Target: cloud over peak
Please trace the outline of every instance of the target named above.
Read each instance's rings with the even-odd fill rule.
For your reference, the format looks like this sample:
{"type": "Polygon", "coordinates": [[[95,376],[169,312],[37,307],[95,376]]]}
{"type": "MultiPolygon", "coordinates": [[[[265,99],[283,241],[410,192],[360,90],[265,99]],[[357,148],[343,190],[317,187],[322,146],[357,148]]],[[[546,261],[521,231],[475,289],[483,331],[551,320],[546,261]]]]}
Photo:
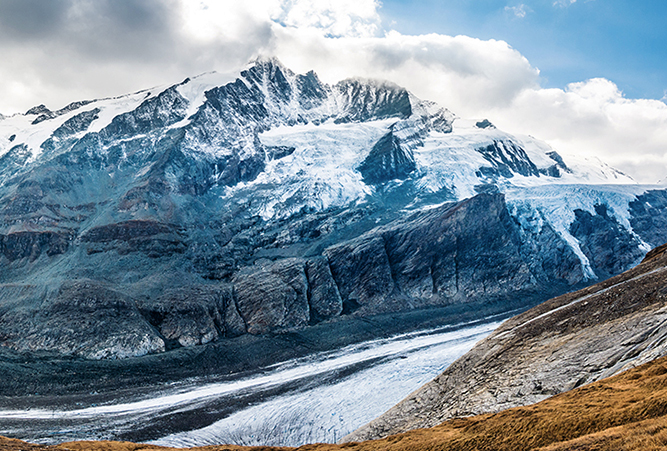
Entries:
{"type": "MultiPolygon", "coordinates": [[[[354,76],[388,79],[402,85],[424,99],[435,100],[461,117],[487,118],[506,131],[530,134],[549,141],[560,151],[597,155],[641,181],[652,182],[667,176],[667,105],[660,100],[627,99],[614,83],[601,77],[574,83],[560,89],[542,89],[539,70],[505,41],[438,34],[408,35],[383,28],[379,0],[255,0],[244,2],[223,0],[0,0],[0,58],[11,63],[0,66],[0,112],[23,111],[42,102],[54,110],[74,100],[121,94],[175,81],[210,70],[234,73],[258,55],[275,55],[296,72],[314,69],[327,83],[354,76]]],[[[520,19],[532,11],[522,3],[503,10],[520,19]]],[[[570,6],[576,0],[559,0],[554,6],[570,6]]]]}
{"type": "Polygon", "coordinates": [[[381,20],[378,11],[380,4],[378,0],[343,0],[333,1],[311,0],[283,0],[278,10],[278,14],[274,14],[272,19],[284,26],[299,28],[316,28],[322,31],[326,36],[335,37],[364,37],[375,36],[380,29],[381,20]]]}

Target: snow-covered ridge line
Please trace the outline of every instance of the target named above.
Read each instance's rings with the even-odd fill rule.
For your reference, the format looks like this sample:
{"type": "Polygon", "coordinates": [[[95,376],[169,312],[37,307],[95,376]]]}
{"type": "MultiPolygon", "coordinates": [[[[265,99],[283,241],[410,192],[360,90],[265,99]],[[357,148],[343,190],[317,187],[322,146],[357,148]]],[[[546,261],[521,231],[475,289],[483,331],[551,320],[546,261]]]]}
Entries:
{"type": "MultiPolygon", "coordinates": [[[[26,164],[37,162],[43,152],[67,152],[92,134],[100,135],[86,151],[103,155],[112,147],[134,147],[136,153],[146,152],[168,134],[183,129],[183,137],[175,146],[187,157],[212,167],[207,180],[196,180],[204,190],[213,190],[225,200],[252,199],[248,208],[266,221],[289,217],[302,211],[318,211],[368,202],[378,197],[413,196],[407,208],[423,208],[446,201],[461,200],[489,190],[505,193],[515,216],[528,228],[526,211],[531,211],[553,227],[580,258],[586,278],[596,277],[576,238],[568,232],[577,209],[593,213],[594,204],[607,205],[612,216],[632,234],[627,206],[641,190],[608,190],[601,185],[636,186],[634,180],[598,160],[558,154],[554,148],[530,136],[516,136],[497,129],[488,120],[465,120],[432,102],[422,100],[390,81],[350,78],[330,86],[320,81],[315,73],[296,74],[273,58],[260,58],[236,75],[208,73],[171,85],[69,106],[36,123],[35,114],[19,115],[0,120],[0,158],[18,146],[24,145],[29,155],[26,164]],[[67,136],[55,135],[75,118],[81,119],[67,136]],[[590,186],[578,190],[564,186],[590,186]],[[561,193],[570,190],[567,199],[561,193]]],[[[177,192],[179,180],[172,179],[172,189],[177,192]]],[[[139,168],[136,174],[148,174],[148,168],[139,168]]],[[[47,114],[39,107],[32,113],[47,114]]]]}

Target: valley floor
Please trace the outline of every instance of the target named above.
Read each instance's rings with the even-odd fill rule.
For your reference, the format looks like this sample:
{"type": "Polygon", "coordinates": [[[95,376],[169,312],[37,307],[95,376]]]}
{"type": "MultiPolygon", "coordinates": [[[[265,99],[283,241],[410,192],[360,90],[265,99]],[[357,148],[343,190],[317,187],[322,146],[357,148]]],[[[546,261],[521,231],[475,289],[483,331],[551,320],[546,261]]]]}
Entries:
{"type": "Polygon", "coordinates": [[[414,390],[434,377],[499,325],[499,321],[511,313],[476,321],[399,334],[386,338],[367,340],[334,350],[315,352],[308,355],[217,379],[196,377],[150,387],[140,385],[96,394],[92,392],[75,396],[57,396],[7,397],[0,399],[0,434],[44,444],[54,444],[75,440],[127,440],[169,446],[198,446],[222,443],[249,445],[297,446],[315,442],[332,443],[381,414],[414,390]]]}
{"type": "MultiPolygon", "coordinates": [[[[424,450],[463,451],[467,450],[506,451],[538,450],[547,451],[563,451],[588,450],[609,451],[660,450],[667,449],[667,358],[661,358],[618,375],[553,397],[534,405],[506,410],[499,413],[452,420],[430,429],[421,429],[375,441],[337,445],[315,444],[296,448],[301,451],[365,451],[388,450],[397,451],[424,450]]],[[[50,446],[33,445],[9,439],[1,439],[0,451],[56,451],[76,450],[105,451],[144,451],[174,449],[124,442],[79,442],[50,446]]],[[[263,447],[247,448],[223,445],[189,449],[203,451],[282,450],[295,448],[277,448],[263,447]]]]}

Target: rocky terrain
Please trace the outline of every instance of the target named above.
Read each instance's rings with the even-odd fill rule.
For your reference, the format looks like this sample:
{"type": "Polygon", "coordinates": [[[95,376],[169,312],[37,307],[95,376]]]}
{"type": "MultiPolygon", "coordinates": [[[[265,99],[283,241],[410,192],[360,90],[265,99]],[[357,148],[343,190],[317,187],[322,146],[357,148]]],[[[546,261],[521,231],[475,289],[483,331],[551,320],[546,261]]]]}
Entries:
{"type": "Polygon", "coordinates": [[[643,187],[600,162],[565,158],[534,138],[513,136],[496,129],[488,120],[468,121],[391,83],[351,78],[331,86],[320,81],[315,73],[297,75],[273,59],[255,61],[233,81],[212,73],[167,86],[116,98],[75,102],[54,112],[43,106],[0,120],[0,343],[8,351],[96,359],[120,359],[200,346],[244,335],[291,332],[327,321],[467,303],[479,315],[525,307],[624,270],[636,264],[650,248],[667,240],[667,194],[662,186],[643,187]]]}
{"type": "Polygon", "coordinates": [[[651,251],[640,265],[608,280],[584,289],[555,298],[508,320],[491,335],[477,344],[473,349],[450,366],[444,373],[412,394],[379,418],[343,439],[353,441],[382,437],[418,428],[431,427],[451,418],[482,414],[534,403],[549,397],[637,366],[667,354],[667,244],[651,251]]]}

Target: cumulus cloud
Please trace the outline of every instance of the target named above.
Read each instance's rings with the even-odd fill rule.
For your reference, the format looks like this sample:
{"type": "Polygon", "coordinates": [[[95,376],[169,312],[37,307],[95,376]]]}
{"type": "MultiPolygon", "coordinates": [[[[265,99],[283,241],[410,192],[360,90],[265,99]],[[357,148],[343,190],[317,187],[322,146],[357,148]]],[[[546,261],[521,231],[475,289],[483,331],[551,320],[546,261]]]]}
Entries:
{"type": "Polygon", "coordinates": [[[408,36],[392,31],[381,37],[327,39],[313,30],[301,30],[277,29],[273,49],[286,65],[298,71],[313,69],[326,81],[333,82],[351,76],[386,78],[407,87],[419,97],[438,101],[460,115],[474,114],[495,105],[508,103],[526,87],[538,87],[539,71],[530,65],[526,58],[503,41],[485,41],[465,36],[454,37],[435,34],[416,36],[408,36]]]}
{"type": "Polygon", "coordinates": [[[364,1],[354,0],[287,0],[282,2],[278,14],[274,14],[272,18],[283,25],[297,28],[314,27],[320,30],[327,36],[334,37],[366,37],[375,35],[380,28],[380,17],[378,13],[379,4],[377,0],[364,1]]]}
{"type": "Polygon", "coordinates": [[[178,80],[187,76],[216,69],[229,70],[242,66],[271,40],[272,31],[271,10],[281,7],[279,1],[256,1],[251,4],[232,1],[160,0],[0,0],[0,57],[4,63],[0,70],[0,111],[7,112],[23,111],[34,104],[45,103],[52,108],[57,108],[72,100],[116,95],[178,80]]]}
{"type": "Polygon", "coordinates": [[[549,142],[561,152],[598,156],[611,165],[627,173],[641,183],[654,183],[667,176],[667,106],[663,101],[647,99],[627,99],[614,83],[606,79],[596,78],[584,82],[572,83],[564,89],[525,89],[517,96],[510,105],[497,108],[492,112],[496,124],[505,129],[531,134],[549,142]]]}
{"type": "MultiPolygon", "coordinates": [[[[626,99],[613,82],[601,78],[575,83],[561,89],[541,89],[539,70],[506,42],[435,34],[412,36],[382,29],[379,0],[256,0],[244,2],[229,0],[5,0],[0,1],[0,57],[5,63],[0,68],[0,112],[24,111],[39,102],[56,109],[74,100],[121,94],[157,85],[178,82],[183,78],[211,70],[234,73],[257,55],[275,55],[298,73],[314,69],[327,83],[353,76],[385,78],[407,87],[419,97],[436,101],[462,117],[487,118],[506,131],[525,133],[547,140],[560,151],[596,155],[642,182],[653,182],[667,176],[667,107],[663,101],[626,99]]],[[[522,4],[505,10],[519,17],[530,10],[522,4]]],[[[570,6],[574,0],[563,0],[554,5],[570,6]]]]}

